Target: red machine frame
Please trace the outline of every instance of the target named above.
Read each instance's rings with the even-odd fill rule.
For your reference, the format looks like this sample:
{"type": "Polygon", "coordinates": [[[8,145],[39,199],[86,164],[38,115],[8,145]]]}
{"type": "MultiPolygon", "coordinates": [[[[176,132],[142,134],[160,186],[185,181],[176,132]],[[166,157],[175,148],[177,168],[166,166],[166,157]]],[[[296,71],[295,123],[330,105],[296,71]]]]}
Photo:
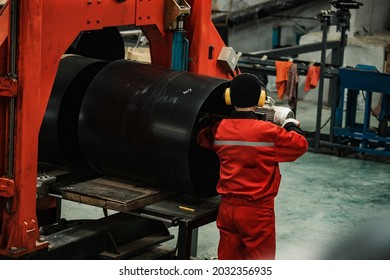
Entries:
{"type": "MultiPolygon", "coordinates": [[[[141,26],[149,41],[152,63],[170,68],[171,58],[172,34],[164,30],[164,8],[167,2],[175,0],[71,0],[64,1],[52,0],[37,0],[33,1],[9,0],[0,10],[0,177],[0,224],[1,228],[0,243],[0,255],[14,257],[25,255],[48,246],[47,242],[40,242],[36,210],[45,205],[56,204],[50,198],[43,201],[36,199],[36,191],[38,160],[38,138],[39,132],[61,57],[69,46],[81,31],[94,30],[112,26],[141,26]],[[16,75],[10,77],[10,61],[12,40],[11,33],[12,27],[16,29],[16,75]],[[13,13],[17,13],[16,26],[12,26],[11,20],[13,13]],[[14,105],[14,114],[10,114],[12,101],[14,105]],[[10,134],[14,144],[10,150],[10,134]],[[6,173],[11,164],[11,174],[6,173]],[[14,117],[14,125],[9,125],[14,117]],[[16,12],[10,7],[17,7],[16,12]]],[[[187,0],[192,12],[185,22],[185,27],[190,44],[189,59],[189,72],[224,78],[230,78],[229,74],[217,63],[217,57],[224,44],[211,20],[211,1],[187,0]]]]}

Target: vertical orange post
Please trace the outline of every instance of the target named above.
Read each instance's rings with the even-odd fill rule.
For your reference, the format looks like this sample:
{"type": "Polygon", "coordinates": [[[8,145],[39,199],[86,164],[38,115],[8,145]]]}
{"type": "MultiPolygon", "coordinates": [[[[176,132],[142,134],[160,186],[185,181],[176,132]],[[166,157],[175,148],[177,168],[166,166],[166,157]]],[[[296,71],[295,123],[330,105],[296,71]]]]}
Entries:
{"type": "MultiPolygon", "coordinates": [[[[8,3],[0,9],[0,77],[4,77],[8,70],[8,54],[9,52],[8,47],[9,37],[8,39],[10,18],[9,7],[8,3]]],[[[5,169],[6,149],[6,131],[8,118],[7,117],[7,102],[8,98],[0,96],[0,174],[4,174],[5,169]]],[[[3,200],[0,196],[0,209],[3,209],[3,200]]],[[[3,218],[0,214],[0,230],[3,218]]],[[[0,95],[3,90],[0,84],[0,95]]]]}
{"type": "Polygon", "coordinates": [[[164,10],[165,0],[155,1],[146,1],[138,0],[136,3],[136,10],[135,25],[141,27],[147,38],[149,42],[149,48],[151,59],[152,64],[159,65],[165,67],[170,68],[171,58],[172,37],[172,33],[166,33],[164,29],[164,10]]]}
{"type": "MultiPolygon", "coordinates": [[[[8,36],[9,32],[10,16],[10,9],[8,3],[0,10],[0,74],[0,78],[5,76],[8,72],[8,56],[9,50],[8,48],[9,44],[9,40],[8,36]]],[[[8,98],[1,96],[4,90],[2,85],[0,85],[0,174],[3,174],[5,169],[5,164],[4,160],[6,157],[5,153],[6,145],[6,127],[7,119],[6,115],[7,102],[8,98]]],[[[1,222],[1,216],[0,218],[0,224],[1,222]]]]}
{"type": "MultiPolygon", "coordinates": [[[[46,242],[40,243],[36,211],[36,191],[38,156],[38,135],[59,63],[61,57],[80,31],[98,29],[109,26],[133,25],[135,21],[135,0],[129,0],[125,2],[95,0],[91,1],[70,0],[66,1],[48,0],[27,1],[23,0],[13,0],[18,2],[18,32],[17,41],[18,45],[16,66],[17,70],[17,93],[15,99],[15,115],[13,171],[13,178],[0,178],[0,196],[5,197],[0,204],[2,215],[2,220],[0,240],[0,255],[15,257],[26,254],[47,246],[46,242]]],[[[4,116],[7,110],[0,102],[0,114],[4,116]]],[[[0,130],[2,138],[5,132],[0,130]]],[[[0,153],[2,157],[10,157],[0,153]]]]}
{"type": "Polygon", "coordinates": [[[5,254],[12,255],[17,255],[24,251],[33,251],[37,246],[45,244],[36,244],[39,238],[39,234],[36,213],[36,188],[37,152],[37,134],[40,125],[37,120],[34,114],[39,114],[39,103],[41,72],[38,70],[41,66],[42,10],[42,5],[40,1],[18,1],[20,15],[18,24],[19,32],[17,42],[24,42],[18,45],[17,69],[17,74],[19,77],[17,88],[16,106],[15,111],[19,113],[15,117],[15,131],[14,143],[15,143],[13,168],[14,182],[16,190],[14,196],[7,201],[7,208],[3,213],[2,237],[0,241],[0,247],[6,251],[5,254]]]}
{"type": "Polygon", "coordinates": [[[190,44],[189,57],[189,71],[200,74],[217,77],[229,79],[231,78],[227,72],[220,66],[217,60],[220,52],[222,48],[225,44],[220,36],[211,19],[212,5],[212,0],[203,1],[189,0],[187,1],[191,7],[191,13],[185,22],[185,27],[190,44]]]}

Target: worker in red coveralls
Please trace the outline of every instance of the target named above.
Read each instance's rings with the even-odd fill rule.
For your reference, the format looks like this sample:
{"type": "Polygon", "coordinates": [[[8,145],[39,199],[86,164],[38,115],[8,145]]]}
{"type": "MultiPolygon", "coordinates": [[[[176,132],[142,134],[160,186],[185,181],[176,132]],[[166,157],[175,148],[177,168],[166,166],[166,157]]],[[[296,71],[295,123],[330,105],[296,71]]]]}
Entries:
{"type": "Polygon", "coordinates": [[[261,95],[261,91],[264,86],[256,76],[248,73],[238,74],[231,82],[230,89],[230,100],[235,109],[229,118],[216,121],[213,125],[202,129],[199,133],[197,139],[200,146],[215,151],[220,160],[220,176],[217,186],[217,192],[222,196],[217,219],[217,226],[220,232],[220,239],[218,249],[218,259],[275,259],[276,247],[274,205],[274,199],[277,195],[281,179],[279,162],[293,162],[308,150],[308,143],[301,130],[299,121],[291,118],[284,120],[278,125],[268,121],[258,120],[255,110],[261,95]]]}

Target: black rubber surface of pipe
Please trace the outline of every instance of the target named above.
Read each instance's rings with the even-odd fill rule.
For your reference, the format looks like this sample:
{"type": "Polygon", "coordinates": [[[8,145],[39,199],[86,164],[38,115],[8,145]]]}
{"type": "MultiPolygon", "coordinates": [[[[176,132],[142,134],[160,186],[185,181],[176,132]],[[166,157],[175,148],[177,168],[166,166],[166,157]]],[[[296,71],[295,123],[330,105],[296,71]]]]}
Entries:
{"type": "Polygon", "coordinates": [[[97,74],[87,91],[82,104],[79,122],[80,147],[91,167],[100,172],[126,178],[152,186],[203,196],[214,194],[219,172],[219,162],[215,154],[199,147],[196,142],[196,136],[199,130],[199,118],[205,113],[229,114],[231,110],[224,104],[223,95],[226,84],[226,80],[197,75],[187,72],[177,72],[165,68],[122,60],[110,63],[97,74]]]}
{"type": "Polygon", "coordinates": [[[91,168],[106,175],[124,178],[139,184],[201,196],[215,195],[215,188],[219,175],[219,160],[213,152],[200,148],[196,142],[196,136],[202,126],[201,119],[205,113],[221,115],[229,115],[232,108],[224,104],[223,94],[228,81],[186,72],[179,72],[148,64],[142,64],[120,59],[109,63],[96,73],[94,68],[91,73],[94,78],[83,83],[79,81],[79,61],[62,60],[61,64],[75,64],[75,67],[60,67],[52,93],[40,138],[40,150],[45,143],[45,152],[47,161],[68,162],[73,166],[81,166],[84,161],[91,168]],[[71,138],[57,131],[70,131],[71,138]],[[59,112],[64,111],[68,112],[64,119],[59,112]],[[77,151],[69,158],[71,150],[77,151]]]}
{"type": "Polygon", "coordinates": [[[71,55],[63,58],[60,63],[45,114],[43,122],[41,126],[39,137],[39,160],[45,162],[76,167],[86,167],[87,165],[81,152],[78,139],[78,123],[80,108],[85,92],[94,76],[108,63],[104,61],[75,55],[71,55]]]}

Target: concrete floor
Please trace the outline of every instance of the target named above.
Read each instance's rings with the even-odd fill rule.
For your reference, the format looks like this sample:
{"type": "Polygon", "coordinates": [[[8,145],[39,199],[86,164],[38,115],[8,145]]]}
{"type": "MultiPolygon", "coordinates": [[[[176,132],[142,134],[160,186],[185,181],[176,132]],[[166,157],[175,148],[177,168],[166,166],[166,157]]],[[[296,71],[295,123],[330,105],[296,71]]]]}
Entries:
{"type": "MultiPolygon", "coordinates": [[[[289,260],[312,259],[322,258],[323,255],[330,246],[334,246],[345,237],[362,228],[372,219],[381,217],[390,213],[390,195],[389,164],[350,158],[339,158],[331,155],[317,154],[309,152],[293,163],[281,163],[282,181],[279,194],[276,200],[277,259],[289,260]]],[[[215,223],[200,228],[199,235],[198,257],[202,259],[216,256],[216,250],[218,235],[215,223]]]]}
{"type": "MultiPolygon", "coordinates": [[[[324,258],[327,251],[331,248],[339,246],[340,242],[367,227],[371,221],[387,216],[390,212],[390,158],[381,158],[369,156],[350,155],[345,157],[340,157],[329,154],[308,152],[295,162],[281,164],[282,181],[279,194],[276,199],[277,260],[299,260],[324,258]]],[[[197,258],[202,259],[216,258],[219,234],[214,222],[199,228],[198,253],[197,258]]],[[[63,217],[68,219],[87,218],[96,218],[102,216],[102,209],[77,204],[69,201],[63,201],[63,217]]],[[[300,101],[298,105],[297,118],[301,121],[303,129],[307,131],[315,131],[316,104],[300,101]]],[[[169,246],[175,246],[177,234],[177,227],[169,230],[175,235],[175,239],[163,244],[169,246]]],[[[330,110],[323,108],[323,123],[327,120],[330,110]]],[[[322,133],[326,133],[327,126],[322,133]]]]}

